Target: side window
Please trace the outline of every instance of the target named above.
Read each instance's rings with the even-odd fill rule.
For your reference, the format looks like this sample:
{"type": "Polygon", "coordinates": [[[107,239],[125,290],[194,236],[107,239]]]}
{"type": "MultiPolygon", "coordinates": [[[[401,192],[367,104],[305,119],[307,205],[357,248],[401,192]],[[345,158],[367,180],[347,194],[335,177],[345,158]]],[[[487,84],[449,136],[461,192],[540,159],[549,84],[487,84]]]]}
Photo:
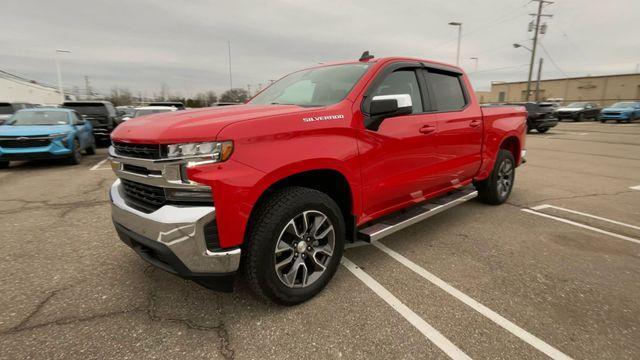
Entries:
{"type": "Polygon", "coordinates": [[[376,89],[372,94],[372,96],[383,95],[389,95],[408,94],[411,96],[412,102],[413,113],[423,113],[423,108],[422,99],[418,83],[418,80],[415,71],[407,69],[408,70],[398,70],[388,75],[376,89]]]}
{"type": "Polygon", "coordinates": [[[83,120],[83,119],[78,113],[74,112],[75,113],[72,113],[73,122],[74,124],[78,124],[82,122],[83,120]]]}
{"type": "Polygon", "coordinates": [[[463,109],[466,105],[466,101],[459,75],[439,72],[429,71],[427,74],[427,80],[433,90],[438,111],[453,111],[463,109]]]}

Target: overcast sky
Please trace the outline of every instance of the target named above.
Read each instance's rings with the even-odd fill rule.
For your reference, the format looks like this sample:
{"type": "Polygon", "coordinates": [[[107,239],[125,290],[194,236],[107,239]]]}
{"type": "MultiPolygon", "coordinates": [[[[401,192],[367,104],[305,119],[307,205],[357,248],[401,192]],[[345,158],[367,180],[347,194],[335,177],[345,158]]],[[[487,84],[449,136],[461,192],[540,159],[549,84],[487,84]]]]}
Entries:
{"type": "MultiPolygon", "coordinates": [[[[357,58],[363,50],[369,50],[377,57],[397,55],[413,56],[455,63],[457,29],[447,24],[451,21],[463,22],[461,64],[470,75],[477,90],[489,89],[491,81],[526,80],[529,54],[525,49],[514,49],[511,44],[517,42],[530,46],[527,24],[537,5],[524,0],[431,0],[365,1],[331,0],[313,1],[291,0],[248,1],[162,0],[3,0],[2,35],[0,39],[0,69],[35,80],[52,84],[56,83],[54,53],[57,48],[74,51],[61,56],[65,87],[74,85],[84,89],[84,75],[89,75],[92,86],[106,94],[114,85],[150,95],[160,92],[161,84],[166,83],[172,93],[188,95],[211,88],[220,93],[229,87],[227,41],[231,40],[233,87],[253,88],[295,70],[323,62],[357,58]],[[470,57],[479,57],[478,72],[470,57]]],[[[547,19],[548,31],[541,40],[548,53],[539,52],[545,59],[543,78],[634,72],[640,60],[640,0],[558,0],[544,10],[555,17],[547,19]]]]}

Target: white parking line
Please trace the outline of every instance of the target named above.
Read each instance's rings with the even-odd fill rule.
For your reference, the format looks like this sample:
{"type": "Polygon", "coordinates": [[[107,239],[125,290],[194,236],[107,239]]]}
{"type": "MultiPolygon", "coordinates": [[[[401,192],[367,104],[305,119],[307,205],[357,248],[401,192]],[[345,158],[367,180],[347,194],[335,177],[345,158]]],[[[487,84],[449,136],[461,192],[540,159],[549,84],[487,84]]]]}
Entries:
{"type": "Polygon", "coordinates": [[[353,274],[389,305],[401,315],[418,330],[429,340],[439,348],[452,359],[472,359],[434,328],[420,317],[397,298],[379,283],[356,265],[344,256],[340,262],[353,274]]]}
{"type": "Polygon", "coordinates": [[[631,188],[629,189],[636,190],[640,191],[640,185],[638,185],[636,186],[629,187],[631,188]]]}
{"type": "Polygon", "coordinates": [[[447,283],[425,269],[379,242],[375,242],[371,244],[384,252],[414,272],[478,312],[511,333],[541,352],[554,359],[571,359],[570,357],[505,318],[462,292],[447,283]]]}
{"type": "Polygon", "coordinates": [[[603,221],[631,228],[638,230],[640,230],[640,226],[633,225],[606,218],[586,213],[574,210],[564,208],[548,204],[544,204],[530,208],[536,210],[540,210],[548,208],[551,208],[571,213],[603,221]]]}
{"type": "Polygon", "coordinates": [[[106,170],[111,168],[100,168],[101,165],[108,161],[108,159],[104,159],[102,160],[96,164],[91,168],[90,167],[90,171],[102,170],[106,170]]]}
{"type": "Polygon", "coordinates": [[[582,228],[599,233],[603,234],[620,239],[640,244],[640,240],[630,237],[611,232],[604,230],[591,226],[573,221],[569,220],[559,217],[539,212],[532,209],[522,209],[522,211],[532,214],[548,218],[582,228]]]}

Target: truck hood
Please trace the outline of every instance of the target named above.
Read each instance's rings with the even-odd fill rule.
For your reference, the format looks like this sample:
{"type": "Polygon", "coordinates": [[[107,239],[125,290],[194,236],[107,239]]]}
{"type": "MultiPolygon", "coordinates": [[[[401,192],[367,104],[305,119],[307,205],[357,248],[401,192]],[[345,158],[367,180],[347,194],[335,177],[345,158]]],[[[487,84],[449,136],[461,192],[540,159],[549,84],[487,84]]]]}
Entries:
{"type": "Polygon", "coordinates": [[[559,108],[555,110],[557,111],[568,112],[575,112],[584,110],[584,108],[559,108]]]}
{"type": "Polygon", "coordinates": [[[48,126],[46,125],[22,126],[4,125],[0,127],[0,136],[47,136],[53,134],[73,131],[73,127],[69,125],[52,125],[48,126]]]}
{"type": "Polygon", "coordinates": [[[260,118],[267,118],[298,113],[302,114],[308,112],[310,108],[305,108],[293,105],[238,105],[236,106],[229,106],[161,113],[134,118],[123,123],[114,130],[111,135],[112,140],[134,143],[145,143],[149,144],[162,143],[197,142],[215,140],[219,132],[225,127],[233,123],[260,118]]]}

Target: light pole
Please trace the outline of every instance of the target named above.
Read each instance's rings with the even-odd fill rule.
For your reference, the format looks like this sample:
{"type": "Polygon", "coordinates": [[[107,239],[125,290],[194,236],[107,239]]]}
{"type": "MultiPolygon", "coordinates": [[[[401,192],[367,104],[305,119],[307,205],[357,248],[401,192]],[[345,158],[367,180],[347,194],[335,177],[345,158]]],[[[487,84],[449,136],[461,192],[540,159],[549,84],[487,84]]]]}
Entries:
{"type": "Polygon", "coordinates": [[[477,57],[471,57],[470,59],[475,61],[474,72],[478,70],[478,66],[479,58],[477,57]]]}
{"type": "Polygon", "coordinates": [[[456,66],[459,66],[460,50],[461,42],[462,26],[462,22],[450,22],[449,25],[458,27],[458,38],[457,47],[456,62],[456,66]]]}
{"type": "Polygon", "coordinates": [[[61,104],[62,103],[64,103],[65,99],[64,91],[63,88],[61,71],[59,57],[58,59],[58,54],[65,53],[72,53],[70,52],[72,51],[68,50],[57,49],[55,58],[56,64],[59,91],[62,98],[61,104]]]}
{"type": "MultiPolygon", "coordinates": [[[[539,101],[540,85],[541,76],[543,63],[543,59],[542,56],[539,60],[539,64],[537,77],[536,84],[536,90],[535,101],[537,102],[539,101]]],[[[520,44],[514,42],[513,47],[516,48],[523,48],[533,54],[533,50],[532,49],[520,44]]],[[[531,77],[529,77],[529,81],[528,83],[527,90],[526,101],[529,101],[529,97],[528,93],[530,92],[530,85],[531,77]]],[[[533,68],[530,69],[533,70],[533,68]]]]}

